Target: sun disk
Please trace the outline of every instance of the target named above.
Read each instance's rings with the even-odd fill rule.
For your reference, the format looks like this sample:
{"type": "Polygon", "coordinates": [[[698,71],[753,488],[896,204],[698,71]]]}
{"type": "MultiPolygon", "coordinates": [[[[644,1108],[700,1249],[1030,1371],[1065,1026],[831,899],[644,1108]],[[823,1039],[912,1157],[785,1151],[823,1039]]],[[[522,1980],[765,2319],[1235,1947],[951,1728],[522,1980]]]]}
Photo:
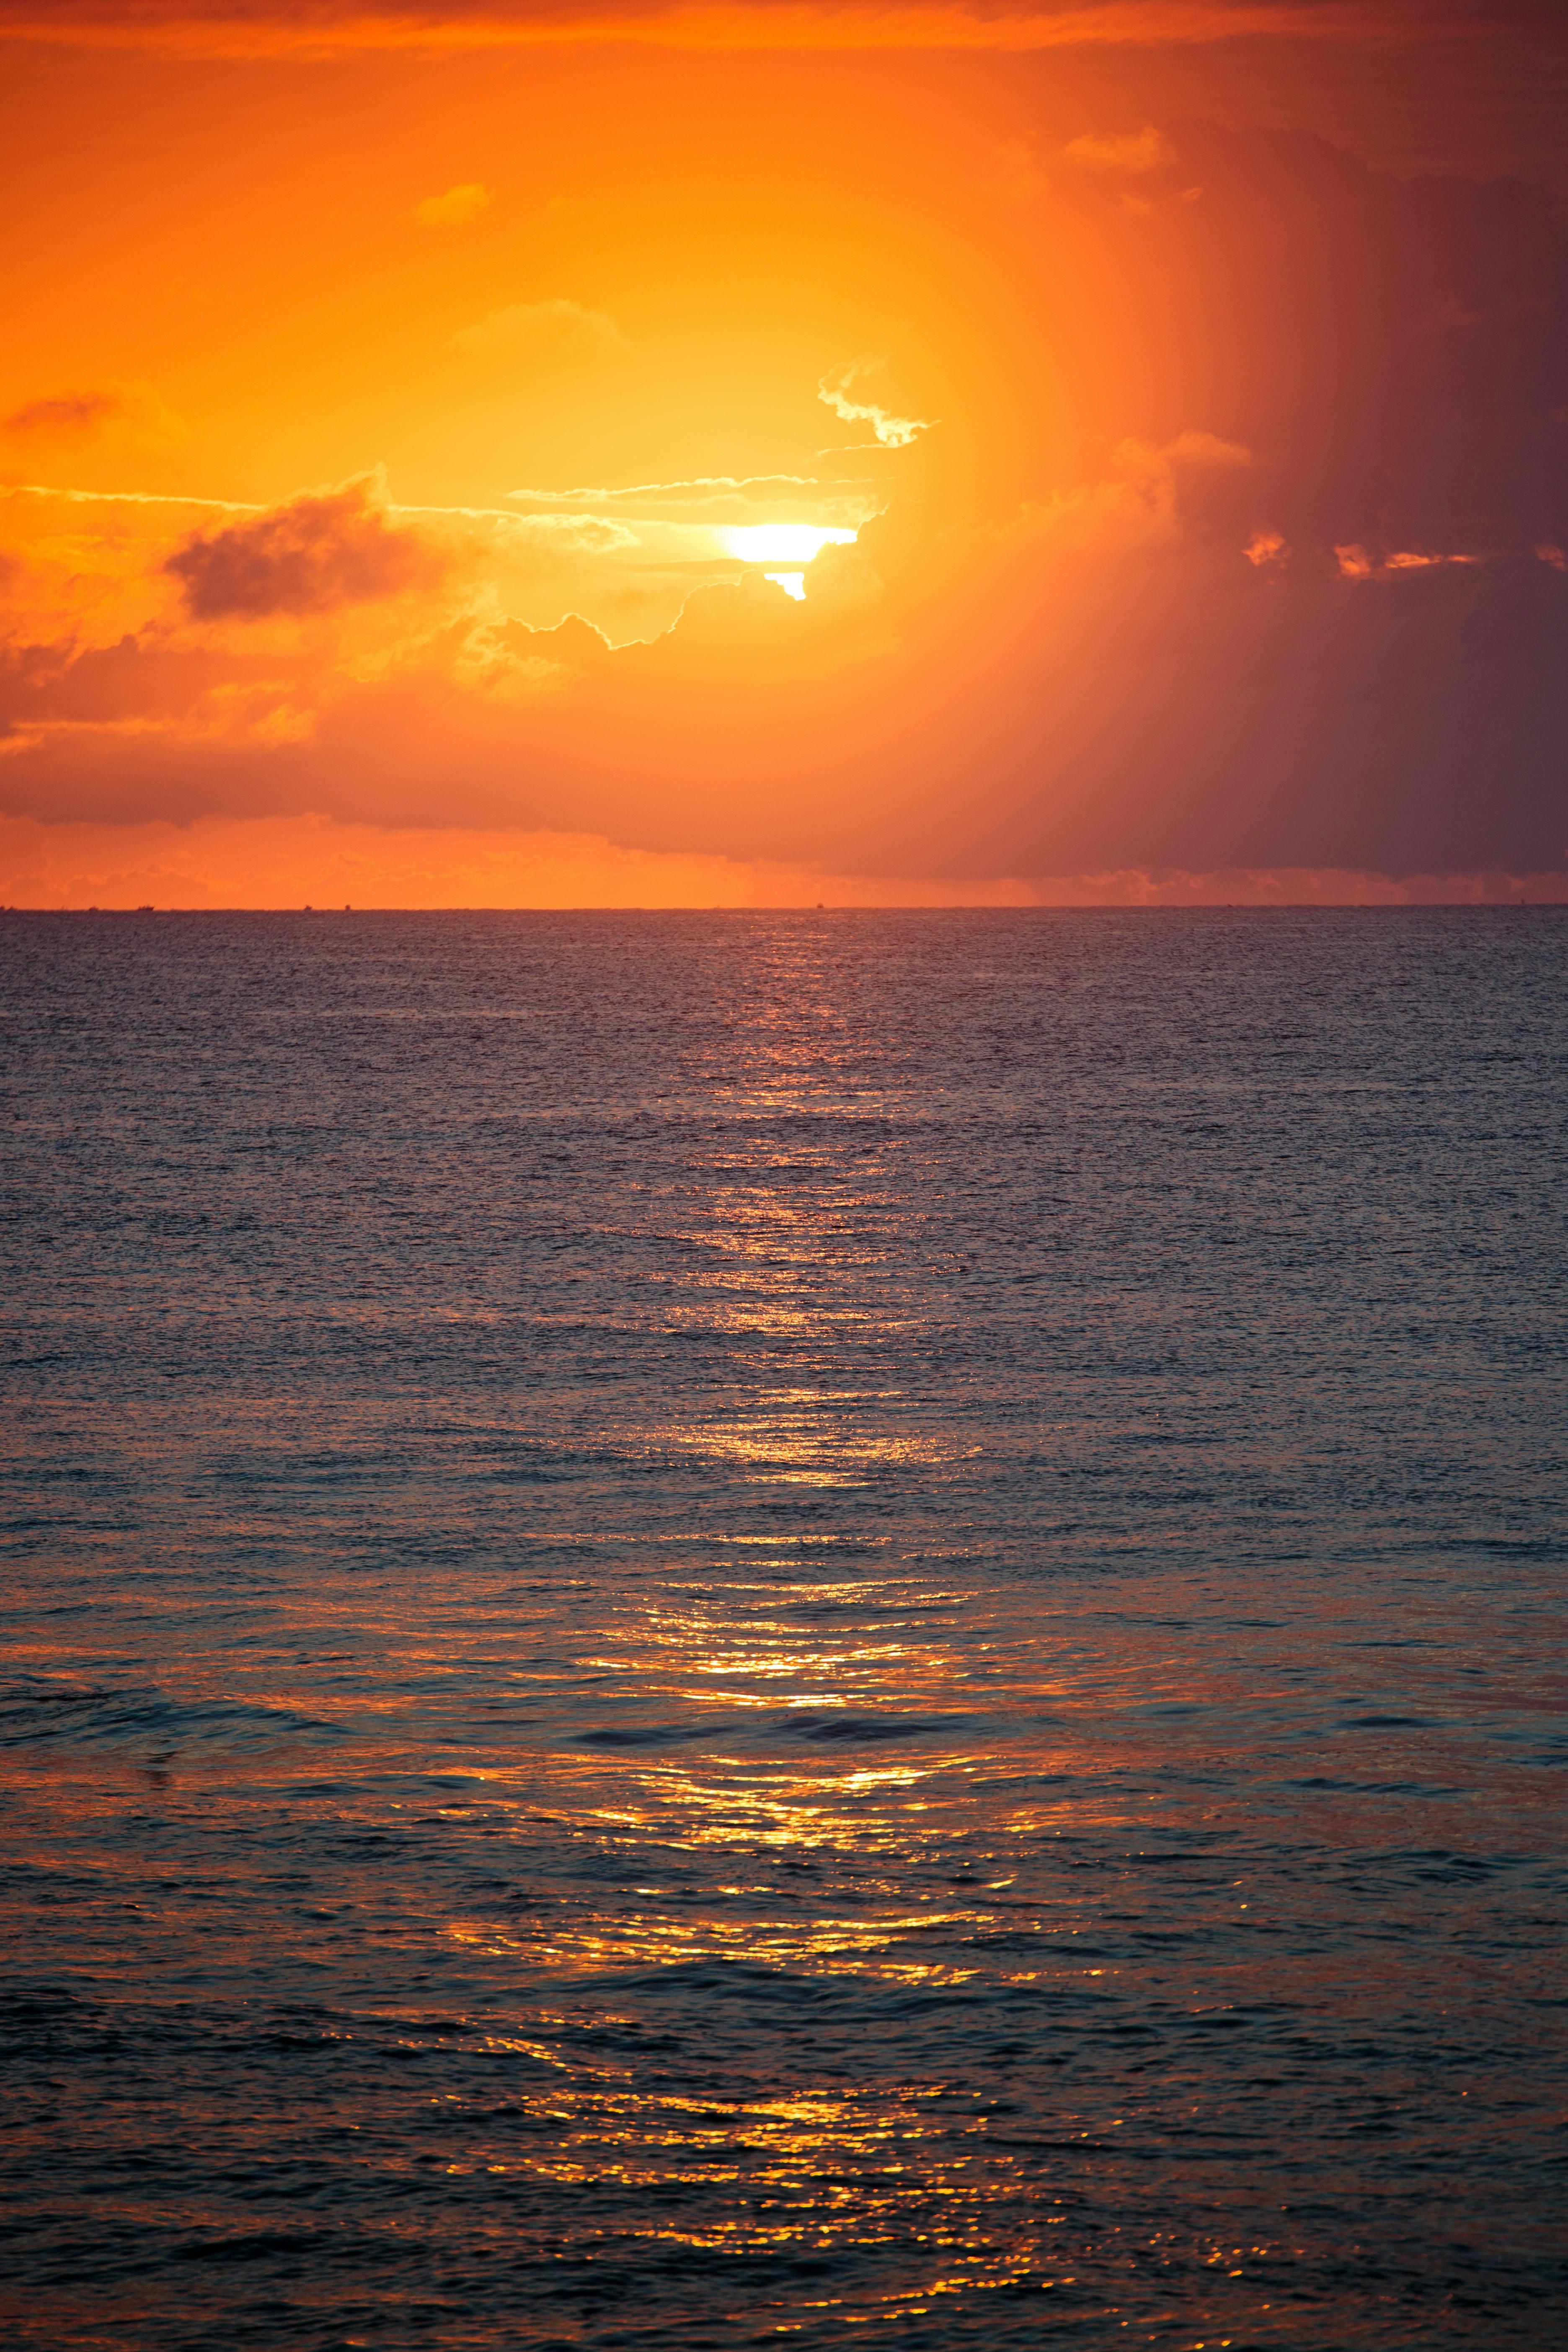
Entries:
{"type": "Polygon", "coordinates": [[[744,562],[798,563],[812,561],[824,545],[853,543],[857,537],[856,530],[787,524],[722,528],[716,533],[725,553],[744,562]]]}

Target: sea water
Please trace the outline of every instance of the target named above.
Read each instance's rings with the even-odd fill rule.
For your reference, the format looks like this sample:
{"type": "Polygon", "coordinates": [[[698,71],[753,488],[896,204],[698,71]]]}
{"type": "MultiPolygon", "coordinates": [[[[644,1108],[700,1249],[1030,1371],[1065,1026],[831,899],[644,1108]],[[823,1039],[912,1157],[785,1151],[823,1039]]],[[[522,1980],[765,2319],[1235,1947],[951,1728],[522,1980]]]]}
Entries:
{"type": "Polygon", "coordinates": [[[1568,1538],[1564,1349],[1565,912],[1563,910],[16,916],[0,919],[5,1337],[3,1684],[6,2341],[117,2352],[305,2347],[1552,2347],[1565,2339],[1561,1592],[1568,1538]]]}

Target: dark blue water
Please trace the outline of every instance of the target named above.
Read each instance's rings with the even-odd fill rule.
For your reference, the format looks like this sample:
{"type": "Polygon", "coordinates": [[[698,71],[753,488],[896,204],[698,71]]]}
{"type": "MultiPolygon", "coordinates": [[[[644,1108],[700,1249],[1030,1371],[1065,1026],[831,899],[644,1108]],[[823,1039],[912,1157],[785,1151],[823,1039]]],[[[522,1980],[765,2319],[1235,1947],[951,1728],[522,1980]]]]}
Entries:
{"type": "Polygon", "coordinates": [[[1534,911],[6,918],[0,921],[5,1360],[5,2335],[16,2346],[195,2352],[216,2347],[1551,2347],[1565,2336],[1561,1594],[1563,1587],[1566,915],[1534,911]]]}

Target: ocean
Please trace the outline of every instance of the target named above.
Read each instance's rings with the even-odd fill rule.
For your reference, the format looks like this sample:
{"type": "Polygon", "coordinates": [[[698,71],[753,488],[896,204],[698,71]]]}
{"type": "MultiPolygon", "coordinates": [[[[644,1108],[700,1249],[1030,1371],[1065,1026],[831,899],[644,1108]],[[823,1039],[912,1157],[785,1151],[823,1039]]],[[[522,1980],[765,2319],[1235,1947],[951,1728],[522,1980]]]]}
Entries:
{"type": "Polygon", "coordinates": [[[1563,1843],[1568,909],[0,916],[5,1337],[3,1787],[5,2341],[50,2352],[903,2346],[1544,2351],[1567,2337],[1563,1843]]]}

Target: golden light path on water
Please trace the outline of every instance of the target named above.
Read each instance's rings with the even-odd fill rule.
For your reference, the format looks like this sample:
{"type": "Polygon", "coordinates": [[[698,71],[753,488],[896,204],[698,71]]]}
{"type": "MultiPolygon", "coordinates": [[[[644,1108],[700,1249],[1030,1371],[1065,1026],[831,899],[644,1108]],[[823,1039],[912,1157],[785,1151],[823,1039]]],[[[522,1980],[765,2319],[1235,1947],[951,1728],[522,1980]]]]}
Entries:
{"type": "MultiPolygon", "coordinates": [[[[563,1982],[706,1962],[867,1980],[900,1990],[963,1984],[977,1975],[952,1950],[1004,1916],[994,1904],[1016,1881],[1002,1878],[940,1906],[897,1908],[902,1873],[926,1850],[937,1854],[966,1828],[966,1798],[989,1759],[939,1746],[917,1762],[802,1769],[726,1753],[713,1745],[697,1765],[662,1758],[598,1769],[610,1788],[582,1789],[579,1822],[632,1857],[657,1851],[669,1883],[639,1885],[612,1916],[591,1913],[552,1936],[501,1937],[485,1921],[453,1921],[453,1939],[492,1958],[553,1971],[563,1982]],[[826,1871],[858,1901],[850,1912],[770,1910],[780,1864],[797,1873],[826,1871]],[[747,1874],[709,1885],[706,1903],[680,1884],[680,1862],[690,1855],[721,1866],[732,1855],[747,1874]]],[[[616,2176],[635,2197],[688,2189],[745,2190],[747,2209],[686,2228],[670,2222],[646,2232],[652,2242],[700,2250],[777,2257],[905,2242],[911,2220],[929,2274],[860,2304],[839,2295],[805,2296],[799,2310],[868,2319],[925,2316],[936,2299],[1028,2284],[1047,2294],[1056,2282],[1039,2274],[1045,2229],[1000,2243],[986,2221],[996,2157],[983,2108],[953,2131],[951,2084],[925,2079],[730,2101],[646,2093],[635,2067],[619,2065],[549,2111],[568,2128],[550,2176],[567,2187],[616,2176]]],[[[953,1661],[940,1641],[908,1634],[962,1603],[963,1594],[906,1577],[790,1581],[788,1558],[758,1561],[778,1582],[735,1581],[647,1612],[623,1648],[586,1657],[584,1665],[654,1688],[669,1705],[828,1710],[951,1704],[953,1661]],[[816,1638],[790,1612],[805,1608],[854,1617],[858,1639],[816,1638]]],[[[783,1392],[776,1423],[755,1422],[733,1452],[773,1477],[833,1488],[865,1474],[866,1461],[833,1464],[819,1433],[802,1435],[799,1416],[812,1391],[783,1392]]]]}

